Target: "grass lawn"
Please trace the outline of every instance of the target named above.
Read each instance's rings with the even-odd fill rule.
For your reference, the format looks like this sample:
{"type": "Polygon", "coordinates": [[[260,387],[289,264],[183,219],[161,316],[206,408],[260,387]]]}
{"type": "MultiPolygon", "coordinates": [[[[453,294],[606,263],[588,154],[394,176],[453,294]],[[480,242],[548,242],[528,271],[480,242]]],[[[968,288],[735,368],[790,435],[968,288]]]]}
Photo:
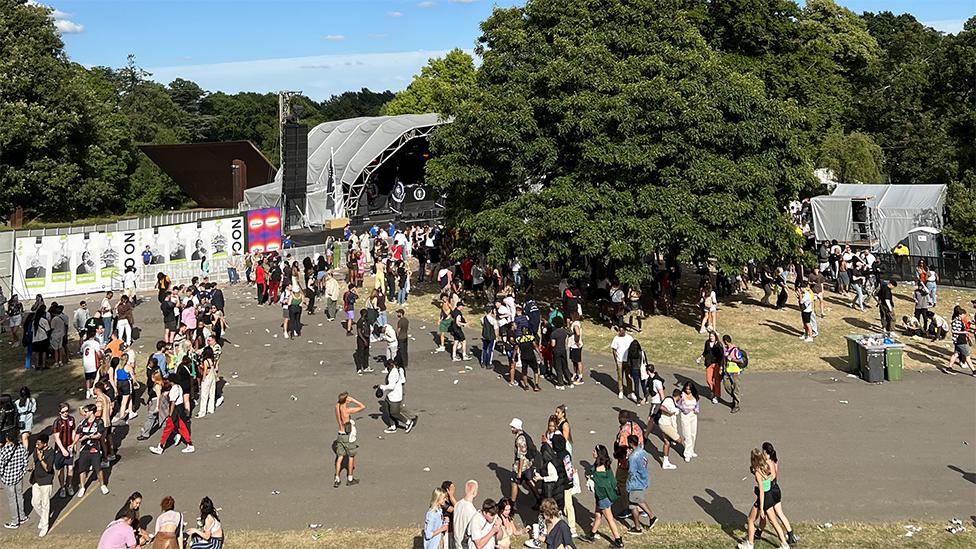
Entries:
{"type": "MultiPolygon", "coordinates": [[[[802,325],[795,297],[791,296],[787,309],[777,310],[759,305],[762,290],[751,287],[748,292],[720,299],[717,321],[719,332],[733,336],[734,342],[749,353],[750,370],[802,371],[815,370],[848,370],[845,335],[877,332],[880,328],[879,313],[874,300],[862,312],[849,307],[850,299],[829,291],[825,293],[825,318],[817,318],[820,335],[813,344],[800,341],[802,325]]],[[[651,315],[643,321],[643,333],[634,333],[651,362],[667,366],[695,367],[695,360],[701,353],[705,335],[697,333],[700,319],[696,303],[687,303],[687,296],[697,295],[695,288],[682,287],[675,316],[651,315]]],[[[952,351],[951,338],[935,343],[927,340],[896,335],[896,340],[906,344],[904,359],[906,369],[924,369],[946,364],[952,351]]],[[[421,293],[410,296],[406,314],[415,321],[411,326],[416,330],[424,326],[424,332],[435,330],[438,316],[436,288],[428,283],[414,286],[421,293]]],[[[584,309],[584,349],[606,366],[612,363],[609,346],[614,334],[608,324],[596,322],[596,310],[584,309]]],[[[943,287],[939,289],[939,302],[935,312],[949,320],[953,306],[958,303],[971,310],[970,300],[976,299],[976,292],[943,287]]],[[[486,303],[480,296],[464,296],[468,306],[468,339],[470,344],[479,345],[480,319],[486,303]]],[[[895,289],[896,333],[900,334],[901,317],[915,312],[910,288],[902,284],[895,289]]],[[[555,281],[545,280],[538,283],[540,306],[555,297],[555,281]]]]}
{"type": "MultiPolygon", "coordinates": [[[[796,525],[796,532],[803,547],[823,549],[838,548],[889,549],[966,548],[976,546],[976,534],[973,527],[960,534],[949,534],[942,523],[860,523],[834,524],[829,530],[813,525],[796,525]],[[912,524],[922,529],[910,537],[904,537],[907,531],[903,525],[912,524]]],[[[251,549],[264,549],[310,547],[358,549],[423,547],[418,527],[414,529],[379,530],[327,529],[273,532],[263,531],[228,531],[226,546],[230,548],[251,549]]],[[[625,539],[627,546],[633,548],[655,548],[662,547],[696,549],[728,549],[734,547],[743,534],[740,528],[736,530],[698,523],[688,524],[661,524],[652,532],[639,537],[629,536],[625,539]]],[[[82,535],[60,536],[55,532],[42,540],[19,533],[0,537],[0,547],[60,549],[72,549],[97,546],[98,535],[82,535]]],[[[521,547],[526,538],[522,536],[513,541],[512,547],[521,547]]],[[[755,544],[759,548],[775,547],[766,540],[755,544]]],[[[580,547],[605,547],[606,541],[591,545],[580,543],[580,547]]]]}

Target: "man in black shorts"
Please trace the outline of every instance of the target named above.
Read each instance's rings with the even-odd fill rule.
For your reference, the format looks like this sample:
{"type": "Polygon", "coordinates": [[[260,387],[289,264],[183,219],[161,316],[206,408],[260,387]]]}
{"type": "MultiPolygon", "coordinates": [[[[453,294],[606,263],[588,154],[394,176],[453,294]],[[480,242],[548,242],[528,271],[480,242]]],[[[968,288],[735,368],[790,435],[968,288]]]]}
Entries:
{"type": "Polygon", "coordinates": [[[529,328],[522,328],[519,335],[514,339],[518,350],[518,357],[522,364],[522,374],[521,387],[527,391],[531,385],[534,392],[541,392],[539,366],[536,357],[536,352],[541,353],[541,347],[529,328]],[[528,378],[528,371],[531,369],[533,373],[533,379],[528,378]]]}
{"type": "Polygon", "coordinates": [[[109,490],[105,482],[101,464],[102,459],[101,440],[106,432],[105,426],[101,418],[96,416],[96,407],[93,403],[82,407],[83,420],[76,430],[74,442],[77,452],[76,468],[79,474],[79,489],[77,493],[78,498],[82,498],[86,490],[86,483],[89,471],[94,469],[98,480],[101,484],[101,490],[102,494],[108,494],[109,490]]]}
{"type": "Polygon", "coordinates": [[[52,429],[55,453],[54,467],[58,474],[60,486],[59,496],[63,498],[74,495],[74,490],[72,484],[74,455],[73,448],[74,436],[76,428],[76,421],[70,413],[70,408],[67,402],[63,402],[59,404],[58,418],[54,421],[52,429]]]}

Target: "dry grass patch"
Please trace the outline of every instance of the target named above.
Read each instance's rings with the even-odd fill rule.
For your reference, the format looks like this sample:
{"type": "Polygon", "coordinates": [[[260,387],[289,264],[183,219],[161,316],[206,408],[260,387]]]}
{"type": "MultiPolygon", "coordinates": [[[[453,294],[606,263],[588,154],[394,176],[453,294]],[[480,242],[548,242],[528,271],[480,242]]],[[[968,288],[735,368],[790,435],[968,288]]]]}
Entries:
{"type": "MultiPolygon", "coordinates": [[[[867,549],[962,549],[976,546],[976,535],[973,528],[962,534],[948,534],[944,524],[911,522],[922,529],[911,537],[905,537],[905,523],[858,523],[836,524],[830,529],[823,529],[813,525],[798,525],[796,531],[801,540],[801,546],[822,549],[862,548],[867,549]]],[[[391,548],[422,548],[419,527],[411,529],[325,529],[281,532],[251,531],[228,532],[226,547],[233,549],[270,549],[304,547],[359,549],[391,548]]],[[[636,538],[631,536],[626,539],[628,548],[635,548],[730,549],[743,535],[741,528],[733,529],[699,523],[686,524],[661,524],[652,532],[636,538]]],[[[98,535],[77,535],[63,536],[53,533],[43,540],[17,533],[0,537],[0,547],[60,549],[73,549],[97,546],[98,535]]],[[[521,547],[525,537],[516,539],[512,547],[521,547]]],[[[760,548],[773,547],[769,542],[760,542],[755,545],[760,548]]],[[[592,547],[603,547],[602,542],[592,547]]]]}

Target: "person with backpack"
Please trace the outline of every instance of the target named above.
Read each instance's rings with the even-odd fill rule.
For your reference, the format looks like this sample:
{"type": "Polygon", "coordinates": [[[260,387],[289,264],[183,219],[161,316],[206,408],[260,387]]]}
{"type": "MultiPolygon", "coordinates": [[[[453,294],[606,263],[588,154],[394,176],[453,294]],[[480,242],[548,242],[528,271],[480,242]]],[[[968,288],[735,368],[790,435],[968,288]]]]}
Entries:
{"type": "Polygon", "coordinates": [[[732,399],[730,413],[737,413],[740,409],[741,383],[741,373],[748,365],[748,356],[746,352],[733,344],[732,337],[727,334],[723,336],[723,342],[725,351],[724,370],[722,377],[725,389],[732,399]]]}
{"type": "Polygon", "coordinates": [[[536,486],[535,479],[539,453],[530,435],[523,430],[523,421],[518,418],[513,418],[509,425],[514,436],[514,457],[511,481],[511,498],[513,502],[517,501],[520,486],[525,486],[538,501],[539,493],[536,486]]]}

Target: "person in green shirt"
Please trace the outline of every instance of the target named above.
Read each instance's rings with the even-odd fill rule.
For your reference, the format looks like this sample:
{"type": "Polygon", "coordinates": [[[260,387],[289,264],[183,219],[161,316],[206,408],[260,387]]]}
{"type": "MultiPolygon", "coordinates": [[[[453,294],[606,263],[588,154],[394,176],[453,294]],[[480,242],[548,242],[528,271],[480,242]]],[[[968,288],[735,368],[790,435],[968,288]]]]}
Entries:
{"type": "Polygon", "coordinates": [[[611,510],[612,505],[618,498],[616,479],[611,467],[612,461],[607,448],[603,445],[597,445],[593,450],[594,467],[587,484],[589,489],[594,493],[596,502],[594,516],[594,521],[590,532],[580,537],[581,541],[591,543],[595,541],[597,533],[603,519],[607,521],[612,536],[611,547],[624,547],[621,536],[611,510]]]}

